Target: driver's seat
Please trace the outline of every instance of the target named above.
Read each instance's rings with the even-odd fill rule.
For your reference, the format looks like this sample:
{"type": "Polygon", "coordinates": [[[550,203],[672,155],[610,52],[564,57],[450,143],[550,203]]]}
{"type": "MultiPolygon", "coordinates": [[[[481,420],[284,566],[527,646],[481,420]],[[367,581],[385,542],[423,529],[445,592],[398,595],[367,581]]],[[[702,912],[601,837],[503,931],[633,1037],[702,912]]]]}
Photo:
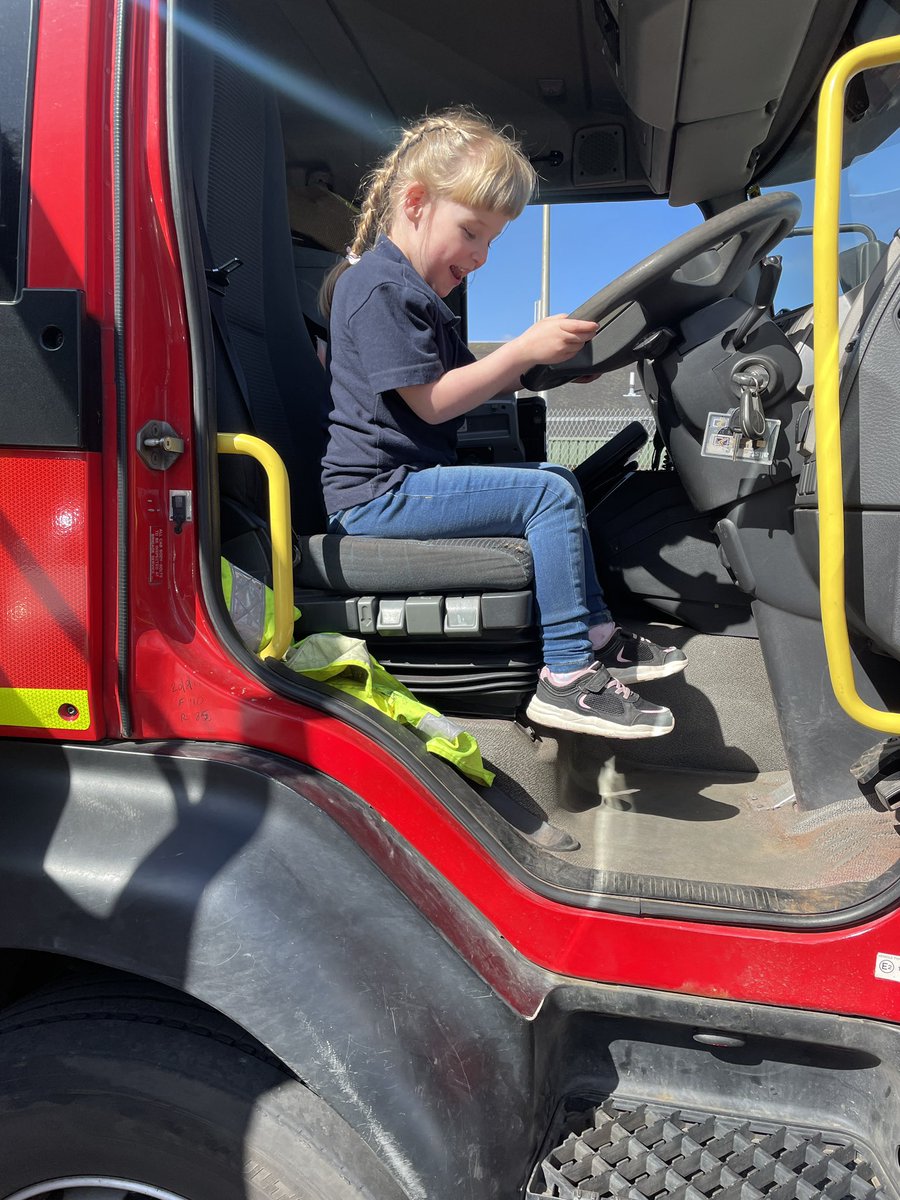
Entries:
{"type": "MultiPolygon", "coordinates": [[[[377,646],[377,657],[416,692],[449,710],[498,714],[515,711],[533,687],[542,658],[533,620],[533,567],[528,541],[516,538],[474,538],[420,541],[316,534],[300,538],[301,561],[295,572],[301,632],[338,630],[358,634],[377,646]]],[[[605,493],[625,474],[626,464],[648,439],[644,425],[634,421],[592,455],[578,472],[588,506],[605,493]]]]}

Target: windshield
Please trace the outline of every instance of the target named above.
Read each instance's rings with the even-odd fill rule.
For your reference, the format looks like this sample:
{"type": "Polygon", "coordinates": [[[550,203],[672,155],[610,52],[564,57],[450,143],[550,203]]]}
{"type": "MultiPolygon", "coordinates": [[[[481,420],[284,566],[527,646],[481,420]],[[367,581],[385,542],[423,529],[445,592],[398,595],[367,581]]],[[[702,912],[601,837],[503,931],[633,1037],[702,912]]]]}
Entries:
{"type": "MultiPolygon", "coordinates": [[[[569,312],[643,258],[702,221],[702,215],[696,206],[673,208],[664,200],[552,205],[548,235],[549,313],[569,312]]],[[[468,293],[468,325],[471,348],[479,358],[526,329],[540,312],[543,228],[541,206],[528,208],[495,242],[488,263],[471,278],[468,293]]],[[[573,469],[628,424],[640,420],[651,436],[656,426],[634,364],[608,372],[586,384],[571,383],[546,392],[546,454],[552,461],[573,469]]],[[[648,441],[640,460],[642,466],[649,466],[653,450],[648,441]]]]}

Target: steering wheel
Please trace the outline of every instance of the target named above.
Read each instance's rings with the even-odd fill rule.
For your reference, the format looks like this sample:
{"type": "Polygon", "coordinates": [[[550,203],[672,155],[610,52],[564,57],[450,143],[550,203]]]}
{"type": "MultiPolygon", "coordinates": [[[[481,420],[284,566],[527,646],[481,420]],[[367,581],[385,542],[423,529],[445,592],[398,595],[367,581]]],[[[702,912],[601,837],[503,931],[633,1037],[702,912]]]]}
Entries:
{"type": "Polygon", "coordinates": [[[651,349],[656,331],[674,327],[691,314],[734,293],[751,268],[791,231],[800,216],[801,200],[791,192],[778,192],[750,199],[719,214],[677,238],[629,269],[570,314],[574,318],[593,320],[602,328],[575,356],[562,364],[534,366],[522,376],[523,385],[534,390],[551,389],[576,378],[613,369],[641,357],[641,348],[651,349]]]}

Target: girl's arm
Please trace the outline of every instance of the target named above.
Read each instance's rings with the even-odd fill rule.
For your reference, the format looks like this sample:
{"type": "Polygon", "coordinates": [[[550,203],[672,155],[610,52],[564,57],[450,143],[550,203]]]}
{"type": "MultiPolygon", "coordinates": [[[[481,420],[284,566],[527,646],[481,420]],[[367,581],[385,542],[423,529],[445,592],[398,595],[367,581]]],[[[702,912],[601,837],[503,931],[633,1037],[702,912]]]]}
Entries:
{"type": "Polygon", "coordinates": [[[521,375],[534,365],[564,362],[572,357],[597,333],[598,325],[593,322],[572,319],[563,314],[542,319],[515,339],[502,345],[483,359],[447,372],[431,383],[396,389],[415,414],[429,424],[437,424],[462,415],[501,393],[513,391],[521,387],[521,375]]]}

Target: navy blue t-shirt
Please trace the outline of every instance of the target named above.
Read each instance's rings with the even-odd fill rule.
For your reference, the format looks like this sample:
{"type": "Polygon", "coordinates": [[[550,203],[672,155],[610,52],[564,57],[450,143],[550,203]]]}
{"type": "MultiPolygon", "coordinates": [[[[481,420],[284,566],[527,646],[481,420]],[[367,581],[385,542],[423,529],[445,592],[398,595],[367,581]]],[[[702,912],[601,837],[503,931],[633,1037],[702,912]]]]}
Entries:
{"type": "Polygon", "coordinates": [[[395,389],[434,382],[447,371],[475,360],[456,330],[460,320],[421,277],[398,248],[384,236],[340,277],[335,287],[330,322],[332,406],[328,446],[323,461],[323,487],[326,510],[331,514],[370,500],[399,485],[411,470],[456,463],[456,436],[462,417],[432,426],[416,415],[395,389]]]}

